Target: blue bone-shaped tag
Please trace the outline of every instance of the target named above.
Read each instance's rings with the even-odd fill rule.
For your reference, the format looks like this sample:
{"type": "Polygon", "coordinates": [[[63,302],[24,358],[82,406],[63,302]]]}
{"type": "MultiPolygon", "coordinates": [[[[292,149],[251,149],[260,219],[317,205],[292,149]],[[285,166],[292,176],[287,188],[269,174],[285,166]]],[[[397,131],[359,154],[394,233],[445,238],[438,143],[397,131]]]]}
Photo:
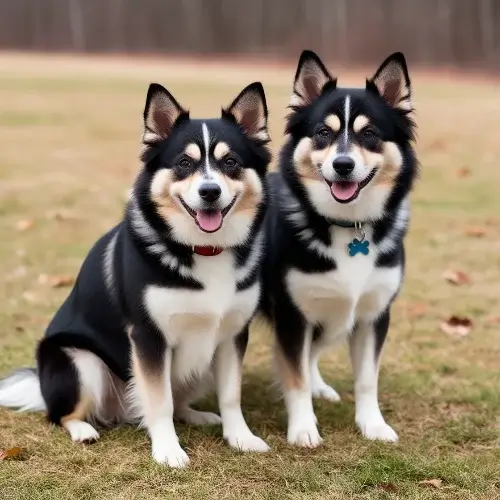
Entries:
{"type": "Polygon", "coordinates": [[[369,251],[369,242],[365,240],[366,241],[360,241],[356,238],[354,238],[352,242],[348,244],[349,252],[349,256],[353,257],[354,256],[358,253],[360,253],[364,255],[368,255],[369,251]]]}

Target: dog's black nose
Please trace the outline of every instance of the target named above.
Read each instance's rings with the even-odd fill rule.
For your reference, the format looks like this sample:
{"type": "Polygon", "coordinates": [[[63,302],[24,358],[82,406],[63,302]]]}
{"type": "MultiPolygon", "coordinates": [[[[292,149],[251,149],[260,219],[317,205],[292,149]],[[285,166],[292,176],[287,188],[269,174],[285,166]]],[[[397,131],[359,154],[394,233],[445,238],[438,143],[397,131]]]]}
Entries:
{"type": "Polygon", "coordinates": [[[215,183],[204,183],[199,189],[199,194],[202,199],[208,202],[214,202],[220,197],[221,193],[221,189],[219,185],[215,183]]]}
{"type": "Polygon", "coordinates": [[[333,168],[338,174],[342,176],[346,176],[352,172],[355,166],[354,161],[348,156],[338,156],[333,162],[333,168]]]}

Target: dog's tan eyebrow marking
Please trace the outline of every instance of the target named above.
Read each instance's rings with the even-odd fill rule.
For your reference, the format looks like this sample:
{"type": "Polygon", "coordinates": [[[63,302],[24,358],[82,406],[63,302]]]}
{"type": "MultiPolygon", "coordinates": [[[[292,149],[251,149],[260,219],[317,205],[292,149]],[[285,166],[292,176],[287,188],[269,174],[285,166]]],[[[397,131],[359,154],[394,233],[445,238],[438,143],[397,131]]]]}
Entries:
{"type": "Polygon", "coordinates": [[[360,115],[355,118],[355,119],[353,123],[353,129],[355,133],[357,133],[361,130],[367,125],[369,124],[369,118],[364,115],[360,115]]]}
{"type": "Polygon", "coordinates": [[[186,146],[185,151],[184,151],[186,155],[197,161],[201,160],[201,151],[198,145],[194,144],[195,143],[191,143],[186,146]]]}
{"type": "Polygon", "coordinates": [[[224,142],[218,142],[215,147],[214,150],[214,156],[216,160],[219,160],[223,158],[230,150],[230,148],[228,144],[224,142]]]}
{"type": "Polygon", "coordinates": [[[339,131],[341,127],[341,123],[340,119],[337,115],[333,114],[332,115],[328,115],[325,120],[326,125],[328,125],[334,132],[338,132],[339,131]]]}

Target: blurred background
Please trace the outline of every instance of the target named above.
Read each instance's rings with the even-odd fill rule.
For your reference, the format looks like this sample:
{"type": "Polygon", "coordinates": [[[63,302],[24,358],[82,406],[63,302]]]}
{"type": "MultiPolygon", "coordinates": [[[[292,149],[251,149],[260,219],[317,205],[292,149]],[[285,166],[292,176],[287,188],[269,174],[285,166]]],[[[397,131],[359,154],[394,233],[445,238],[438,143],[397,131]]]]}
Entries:
{"type": "Polygon", "coordinates": [[[341,62],[360,64],[378,62],[382,54],[396,49],[403,51],[414,64],[437,66],[455,66],[495,70],[500,65],[500,1],[494,0],[202,0],[0,0],[0,47],[11,49],[102,53],[238,55],[293,57],[305,47],[320,51],[324,57],[341,62]]]}

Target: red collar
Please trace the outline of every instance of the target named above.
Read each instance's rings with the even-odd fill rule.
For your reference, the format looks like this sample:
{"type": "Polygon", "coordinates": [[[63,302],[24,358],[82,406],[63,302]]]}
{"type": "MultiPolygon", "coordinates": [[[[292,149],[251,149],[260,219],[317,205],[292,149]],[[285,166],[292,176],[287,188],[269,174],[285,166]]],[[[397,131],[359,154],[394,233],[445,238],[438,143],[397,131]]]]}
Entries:
{"type": "Polygon", "coordinates": [[[193,252],[199,255],[204,256],[214,256],[218,255],[224,251],[224,249],[220,247],[206,246],[196,246],[193,248],[193,252]]]}

